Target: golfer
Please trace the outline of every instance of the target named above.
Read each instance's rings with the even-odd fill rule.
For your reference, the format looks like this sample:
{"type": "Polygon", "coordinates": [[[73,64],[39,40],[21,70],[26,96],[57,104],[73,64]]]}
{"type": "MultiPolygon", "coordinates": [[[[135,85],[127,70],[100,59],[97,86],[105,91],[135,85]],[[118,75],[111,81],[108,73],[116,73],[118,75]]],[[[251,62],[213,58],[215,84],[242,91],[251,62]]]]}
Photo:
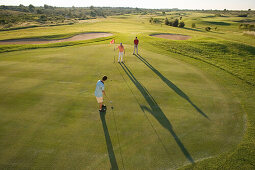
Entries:
{"type": "Polygon", "coordinates": [[[136,50],[136,54],[138,54],[138,47],[139,39],[138,41],[137,36],[134,41],[134,49],[133,56],[135,54],[135,50],[136,50]]]}
{"type": "Polygon", "coordinates": [[[103,76],[102,80],[98,80],[97,84],[96,85],[95,94],[97,101],[99,104],[99,109],[100,113],[102,111],[103,101],[103,95],[106,95],[104,89],[104,83],[107,79],[107,76],[103,76]]]}
{"type": "Polygon", "coordinates": [[[123,45],[122,44],[121,42],[120,44],[117,48],[119,49],[119,55],[118,62],[120,62],[120,58],[122,63],[123,63],[123,57],[125,53],[125,50],[123,45]]]}

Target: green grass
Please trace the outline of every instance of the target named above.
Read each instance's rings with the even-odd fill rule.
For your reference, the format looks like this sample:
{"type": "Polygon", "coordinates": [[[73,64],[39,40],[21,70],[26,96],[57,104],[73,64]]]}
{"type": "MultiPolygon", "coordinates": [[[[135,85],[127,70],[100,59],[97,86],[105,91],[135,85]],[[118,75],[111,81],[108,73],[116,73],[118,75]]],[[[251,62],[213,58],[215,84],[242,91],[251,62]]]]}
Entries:
{"type": "MultiPolygon", "coordinates": [[[[32,28],[0,32],[0,39],[8,39],[30,37],[59,37],[83,32],[96,31],[112,32],[116,35],[111,37],[85,41],[38,45],[9,45],[1,46],[0,63],[0,169],[108,169],[112,168],[129,169],[248,169],[254,168],[254,136],[255,132],[254,101],[254,38],[243,36],[238,29],[230,25],[230,32],[223,29],[218,33],[175,28],[148,23],[149,16],[132,15],[124,18],[115,17],[99,22],[45,28],[43,33],[40,28],[32,28]],[[111,110],[109,102],[106,115],[99,115],[94,94],[95,82],[103,76],[107,74],[109,78],[106,82],[106,92],[113,102],[114,108],[114,114],[111,110]],[[108,42],[114,37],[118,42],[123,42],[127,50],[125,58],[126,65],[113,64],[113,57],[118,54],[108,42]],[[185,41],[178,41],[166,40],[152,37],[148,35],[159,32],[191,35],[192,39],[185,41]],[[132,41],[136,35],[140,41],[140,56],[131,55],[133,50],[132,41]]],[[[195,17],[212,22],[228,22],[219,18],[200,18],[204,15],[197,13],[191,13],[183,18],[188,20],[195,17]]]]}

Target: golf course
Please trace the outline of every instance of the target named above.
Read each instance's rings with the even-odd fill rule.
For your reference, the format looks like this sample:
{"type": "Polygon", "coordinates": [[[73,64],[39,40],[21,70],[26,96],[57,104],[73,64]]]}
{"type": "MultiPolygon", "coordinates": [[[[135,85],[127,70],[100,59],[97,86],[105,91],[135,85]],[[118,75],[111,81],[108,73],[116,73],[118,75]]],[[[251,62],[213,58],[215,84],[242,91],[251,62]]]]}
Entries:
{"type": "MultiPolygon", "coordinates": [[[[38,27],[0,31],[0,169],[124,169],[128,170],[141,169],[147,170],[152,169],[255,169],[255,36],[245,34],[239,27],[241,18],[227,13],[224,17],[197,11],[171,11],[162,16],[153,14],[126,14],[93,19],[93,22],[83,22],[67,25],[38,27]],[[105,75],[109,78],[105,82],[105,92],[108,97],[103,99],[107,108],[105,112],[98,112],[98,104],[94,95],[96,84],[105,75]],[[150,22],[150,18],[161,20],[179,17],[186,23],[184,28],[169,26],[162,23],[150,22]],[[121,42],[125,48],[124,63],[118,63],[118,47],[121,42]],[[133,55],[135,36],[139,39],[138,54],[133,55]],[[212,28],[210,31],[205,30],[206,26],[212,28]],[[116,44],[109,44],[114,39],[116,44]],[[191,27],[194,22],[197,27],[191,27]]],[[[254,10],[247,20],[255,22],[254,10]]]]}

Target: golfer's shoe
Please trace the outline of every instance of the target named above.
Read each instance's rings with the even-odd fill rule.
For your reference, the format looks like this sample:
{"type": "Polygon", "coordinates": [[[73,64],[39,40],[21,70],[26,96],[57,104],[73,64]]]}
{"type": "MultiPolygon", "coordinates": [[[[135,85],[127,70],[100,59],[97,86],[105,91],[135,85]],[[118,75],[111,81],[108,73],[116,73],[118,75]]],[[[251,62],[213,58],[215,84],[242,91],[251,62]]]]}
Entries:
{"type": "Polygon", "coordinates": [[[102,107],[102,111],[106,111],[107,109],[106,105],[103,105],[102,107]]]}

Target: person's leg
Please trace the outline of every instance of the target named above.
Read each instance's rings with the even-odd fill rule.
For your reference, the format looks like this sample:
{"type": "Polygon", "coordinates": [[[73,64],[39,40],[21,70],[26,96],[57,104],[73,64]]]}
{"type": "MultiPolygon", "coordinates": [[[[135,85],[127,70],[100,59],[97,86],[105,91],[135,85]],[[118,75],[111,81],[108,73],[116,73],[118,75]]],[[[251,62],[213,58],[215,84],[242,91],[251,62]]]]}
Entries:
{"type": "Polygon", "coordinates": [[[103,110],[102,109],[103,102],[103,98],[101,97],[96,97],[97,101],[99,105],[99,111],[103,110]]]}
{"type": "Polygon", "coordinates": [[[99,103],[99,110],[102,110],[102,107],[103,103],[99,103]]]}
{"type": "Polygon", "coordinates": [[[134,47],[133,56],[135,54],[135,50],[136,46],[135,44],[134,47]]]}
{"type": "Polygon", "coordinates": [[[123,52],[121,52],[120,56],[121,54],[121,62],[123,62],[123,52]]]}
{"type": "Polygon", "coordinates": [[[136,47],[137,53],[138,55],[138,44],[136,47]]]}
{"type": "Polygon", "coordinates": [[[121,52],[119,52],[118,62],[120,62],[121,52]]]}

